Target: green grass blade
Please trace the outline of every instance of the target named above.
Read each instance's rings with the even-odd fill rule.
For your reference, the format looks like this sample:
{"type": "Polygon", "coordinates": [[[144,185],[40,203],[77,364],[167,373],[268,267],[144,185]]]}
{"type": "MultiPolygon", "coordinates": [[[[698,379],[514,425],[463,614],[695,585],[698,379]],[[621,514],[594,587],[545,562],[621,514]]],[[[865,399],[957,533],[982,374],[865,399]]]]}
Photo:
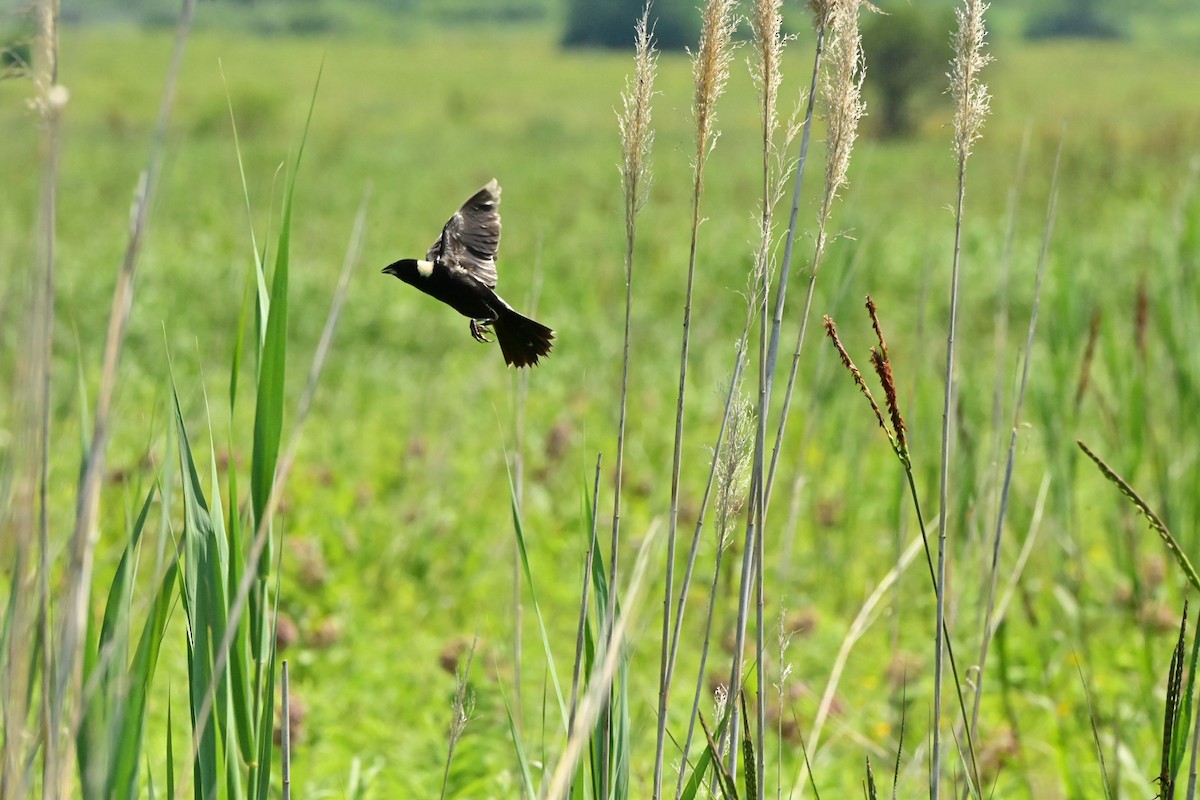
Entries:
{"type": "MultiPolygon", "coordinates": [[[[254,525],[258,525],[263,518],[273,483],[282,434],[283,407],[286,371],[287,305],[289,250],[291,211],[291,197],[290,192],[285,202],[285,210],[280,232],[271,295],[271,310],[266,322],[266,333],[262,348],[253,435],[253,445],[251,469],[251,494],[254,525]]],[[[265,575],[271,560],[267,553],[259,562],[260,573],[265,575]]]]}
{"type": "Polygon", "coordinates": [[[95,687],[87,703],[84,717],[76,738],[76,760],[79,771],[82,794],[86,798],[99,797],[104,782],[103,765],[107,760],[107,732],[105,724],[115,689],[109,675],[99,676],[96,671],[101,669],[96,628],[89,615],[85,622],[81,663],[82,674],[87,682],[95,687]]]}
{"type": "MultiPolygon", "coordinates": [[[[681,800],[696,800],[696,798],[706,796],[701,794],[709,771],[716,768],[719,774],[719,757],[715,761],[713,750],[706,746],[701,753],[683,792],[680,796],[681,800]]],[[[719,722],[717,728],[717,739],[722,739],[728,722],[731,704],[726,706],[725,712],[719,722]]],[[[718,781],[722,780],[718,775],[718,781]]]]}
{"type": "Polygon", "coordinates": [[[127,712],[117,745],[117,759],[114,765],[112,788],[108,796],[132,800],[138,796],[137,777],[138,755],[142,748],[148,696],[166,630],[179,570],[173,559],[168,566],[147,614],[147,620],[142,632],[131,668],[132,680],[127,712]]]}
{"type": "Polygon", "coordinates": [[[569,715],[555,665],[552,651],[541,607],[538,601],[535,583],[529,561],[520,513],[515,491],[510,479],[510,495],[513,523],[522,567],[528,586],[546,659],[548,672],[560,710],[563,732],[568,728],[569,715]]]}
{"type": "Polygon", "coordinates": [[[196,798],[214,797],[218,786],[218,756],[215,726],[198,717],[214,677],[211,632],[213,625],[210,579],[213,556],[209,551],[213,538],[213,524],[200,482],[183,418],[177,390],[172,377],[172,386],[184,505],[184,595],[191,637],[189,642],[188,665],[189,697],[193,728],[195,759],[193,766],[196,798]]]}
{"type": "Polygon", "coordinates": [[[113,733],[121,728],[127,710],[125,699],[129,677],[126,671],[129,641],[131,637],[129,612],[132,602],[134,573],[140,538],[154,493],[153,487],[144,502],[119,561],[107,596],[98,640],[90,644],[84,657],[85,683],[93,687],[80,731],[81,778],[86,792],[97,791],[109,785],[113,777],[112,765],[118,754],[111,746],[113,733]],[[99,757],[86,766],[83,761],[93,753],[99,757]],[[92,737],[99,737],[91,742],[86,742],[92,737]]]}
{"type": "MultiPolygon", "coordinates": [[[[236,404],[238,385],[245,345],[245,335],[248,323],[250,302],[252,297],[251,291],[255,284],[252,276],[248,276],[244,290],[242,303],[237,325],[231,357],[229,396],[229,407],[232,414],[236,404]]],[[[262,269],[257,258],[253,269],[256,273],[262,269]]]]}
{"type": "Polygon", "coordinates": [[[272,614],[272,624],[265,662],[265,686],[262,692],[256,695],[256,701],[261,703],[258,727],[257,755],[252,764],[256,778],[251,788],[251,796],[257,800],[267,800],[270,796],[271,765],[274,749],[274,685],[277,654],[275,634],[278,620],[278,599],[280,595],[277,572],[275,592],[275,604],[272,614]]]}
{"type": "Polygon", "coordinates": [[[1181,733],[1175,739],[1172,753],[1171,766],[1171,772],[1173,780],[1177,779],[1179,771],[1186,755],[1189,741],[1187,734],[1191,729],[1197,664],[1200,659],[1200,630],[1193,634],[1192,648],[1187,678],[1182,701],[1179,708],[1175,729],[1181,733]]]}
{"type": "Polygon", "coordinates": [[[106,685],[97,687],[89,707],[89,712],[95,709],[102,696],[108,701],[104,722],[85,723],[80,733],[88,729],[103,732],[106,738],[105,749],[111,748],[104,778],[105,796],[113,796],[119,781],[129,781],[128,775],[121,779],[117,765],[123,760],[136,764],[140,761],[141,739],[127,739],[121,734],[131,719],[142,713],[138,698],[132,694],[134,686],[141,680],[136,663],[126,670],[129,643],[131,639],[129,614],[133,599],[134,567],[142,534],[157,488],[152,484],[131,530],[129,540],[119,562],[107,599],[97,651],[103,672],[98,678],[106,685]]]}
{"type": "Polygon", "coordinates": [[[513,712],[506,695],[501,686],[501,696],[504,704],[511,737],[520,770],[522,781],[523,795],[530,800],[535,800],[538,795],[532,776],[529,762],[524,749],[513,712]]]}
{"type": "Polygon", "coordinates": [[[738,696],[741,710],[743,735],[742,740],[744,772],[744,781],[747,800],[754,800],[760,796],[757,784],[756,763],[754,743],[750,727],[750,719],[746,709],[745,692],[741,691],[738,696]]]}
{"type": "MultiPolygon", "coordinates": [[[[706,749],[715,772],[716,785],[722,796],[727,800],[738,800],[737,787],[733,777],[726,768],[721,757],[717,741],[709,730],[702,714],[697,719],[706,738],[706,749]]],[[[726,718],[732,711],[734,704],[731,698],[726,709],[726,718]]],[[[722,727],[717,732],[720,738],[724,738],[724,731],[722,727]]]]}
{"type": "MultiPolygon", "coordinates": [[[[307,119],[285,197],[283,214],[279,233],[265,333],[262,345],[254,427],[251,473],[251,494],[255,525],[260,525],[273,484],[281,440],[286,366],[290,237],[296,180],[313,114],[320,77],[318,72],[307,119]]],[[[269,554],[265,553],[259,564],[260,575],[265,578],[271,561],[269,554]]]]}

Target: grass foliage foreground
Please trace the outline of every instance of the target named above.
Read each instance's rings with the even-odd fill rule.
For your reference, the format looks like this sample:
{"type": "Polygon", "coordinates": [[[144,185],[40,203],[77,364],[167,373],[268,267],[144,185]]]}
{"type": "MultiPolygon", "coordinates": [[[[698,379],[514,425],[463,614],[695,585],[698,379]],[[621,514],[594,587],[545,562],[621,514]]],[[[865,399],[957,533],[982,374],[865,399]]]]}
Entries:
{"type": "Polygon", "coordinates": [[[29,62],[0,83],[0,357],[8,390],[1,399],[0,797],[713,797],[820,796],[1123,797],[1194,795],[1198,641],[1186,607],[1200,558],[1200,286],[1200,118],[1187,76],[1200,74],[1197,56],[1139,42],[1025,42],[986,35],[986,5],[965,1],[945,47],[948,102],[926,104],[911,139],[877,139],[860,1],[813,3],[783,26],[780,3],[709,1],[692,54],[656,53],[651,25],[637,31],[637,55],[559,51],[549,29],[464,30],[407,38],[264,39],[190,28],[191,2],[176,33],[115,26],[57,30],[50,3],[35,4],[29,62]],[[462,319],[377,272],[396,258],[420,255],[458,201],[493,176],[504,186],[500,290],[558,332],[553,355],[530,372],[505,371],[497,349],[472,343],[462,319]]]}

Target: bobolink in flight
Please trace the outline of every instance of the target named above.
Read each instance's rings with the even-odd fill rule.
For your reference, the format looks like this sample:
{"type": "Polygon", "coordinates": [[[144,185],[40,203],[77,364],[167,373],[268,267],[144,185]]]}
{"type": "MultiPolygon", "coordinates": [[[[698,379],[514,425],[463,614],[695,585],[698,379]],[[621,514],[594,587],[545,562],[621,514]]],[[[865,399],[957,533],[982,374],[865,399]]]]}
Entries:
{"type": "Polygon", "coordinates": [[[536,365],[539,358],[550,352],[554,335],[551,329],[517,312],[494,291],[497,281],[496,261],[501,231],[501,222],[498,210],[501,188],[494,178],[464,203],[445,225],[440,236],[428,251],[425,260],[404,259],[387,266],[382,272],[392,275],[450,306],[470,320],[470,334],[479,342],[488,343],[487,327],[493,330],[507,364],[516,367],[536,365]]]}

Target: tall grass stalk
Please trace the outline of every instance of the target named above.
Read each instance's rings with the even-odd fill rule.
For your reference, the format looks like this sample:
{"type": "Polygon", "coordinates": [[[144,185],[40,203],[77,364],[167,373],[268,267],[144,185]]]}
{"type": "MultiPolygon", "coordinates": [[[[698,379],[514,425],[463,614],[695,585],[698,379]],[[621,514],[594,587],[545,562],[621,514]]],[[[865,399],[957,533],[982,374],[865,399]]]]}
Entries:
{"type": "Polygon", "coordinates": [[[281,661],[281,739],[280,743],[281,757],[281,793],[283,800],[291,800],[291,767],[290,748],[291,742],[290,709],[290,678],[287,658],[281,661]]]}
{"type": "Polygon", "coordinates": [[[991,58],[983,52],[986,32],[983,15],[988,5],[980,0],[964,0],[964,7],[956,10],[958,25],[955,41],[955,58],[951,61],[950,90],[955,102],[954,128],[957,169],[957,192],[944,385],[939,488],[938,553],[937,559],[933,744],[930,784],[931,800],[937,800],[940,793],[942,696],[944,671],[946,586],[947,527],[949,492],[949,468],[951,445],[951,418],[954,411],[954,364],[967,162],[975,142],[980,136],[989,103],[987,88],[980,80],[980,73],[991,58]]]}
{"type": "Polygon", "coordinates": [[[662,621],[658,715],[652,796],[657,800],[661,793],[669,698],[673,670],[671,608],[673,597],[674,571],[687,373],[693,293],[704,182],[704,167],[719,135],[716,125],[716,104],[727,83],[732,52],[732,38],[736,25],[736,0],[710,0],[705,6],[698,50],[692,61],[694,88],[693,113],[696,132],[693,172],[692,212],[684,310],[671,477],[670,505],[665,563],[665,580],[662,621]]]}
{"type": "Polygon", "coordinates": [[[22,330],[28,349],[14,363],[13,401],[17,449],[15,476],[4,476],[17,484],[2,489],[15,491],[12,527],[15,560],[7,606],[0,620],[0,642],[3,646],[0,688],[3,693],[3,760],[0,766],[0,797],[23,797],[31,784],[32,757],[40,737],[43,747],[43,782],[54,786],[58,777],[61,704],[53,698],[53,659],[49,570],[51,558],[48,499],[51,422],[51,364],[53,349],[60,118],[67,99],[66,89],[58,84],[58,3],[44,0],[34,6],[36,33],[33,77],[35,93],[33,106],[39,122],[44,155],[36,232],[37,251],[28,273],[27,298],[22,330]],[[39,667],[42,680],[37,722],[32,735],[28,730],[34,686],[39,667]],[[37,561],[31,559],[36,539],[37,561]],[[40,639],[41,648],[29,645],[40,639]],[[28,759],[24,749],[33,747],[28,759]]]}
{"type": "MultiPolygon", "coordinates": [[[[765,742],[766,720],[765,636],[767,626],[764,595],[766,515],[766,490],[764,470],[766,427],[766,418],[769,412],[773,372],[768,364],[768,301],[770,293],[771,270],[769,266],[774,207],[782,190],[782,175],[778,187],[773,186],[770,160],[780,152],[785,152],[794,131],[790,132],[781,150],[776,151],[775,134],[778,123],[778,89],[782,82],[782,58],[785,39],[782,30],[782,0],[758,0],[752,21],[760,51],[760,85],[763,101],[763,211],[760,247],[760,362],[759,401],[752,484],[757,485],[752,494],[753,518],[757,525],[757,534],[748,532],[747,550],[754,544],[753,566],[755,599],[755,662],[756,736],[758,747],[751,751],[749,737],[744,738],[746,756],[754,755],[753,773],[749,762],[745,766],[747,793],[751,798],[763,798],[765,790],[765,742]]],[[[744,692],[739,691],[743,719],[746,715],[744,692]]]]}
{"type": "MultiPolygon", "coordinates": [[[[104,469],[112,403],[126,330],[132,307],[134,277],[153,197],[164,156],[166,132],[173,108],[177,83],[195,8],[195,0],[184,0],[177,28],[173,53],[151,142],[147,166],[139,181],[133,207],[129,235],[113,297],[91,437],[80,478],[74,527],[69,548],[66,596],[58,642],[53,657],[57,661],[48,722],[45,779],[47,796],[55,796],[69,787],[69,763],[55,743],[68,711],[72,714],[68,725],[72,738],[80,726],[86,699],[79,696],[81,685],[81,651],[86,639],[95,547],[98,539],[99,488],[104,469]],[[73,698],[74,709],[67,709],[73,698]]],[[[43,3],[40,7],[53,7],[57,3],[43,3]]]]}
{"type": "MultiPolygon", "coordinates": [[[[612,623],[618,603],[617,588],[621,508],[631,337],[632,291],[637,218],[647,199],[652,175],[650,159],[654,136],[652,125],[652,101],[657,60],[649,18],[652,0],[648,0],[636,27],[634,73],[622,94],[622,111],[617,115],[622,147],[621,173],[624,203],[625,237],[624,269],[625,273],[625,303],[621,382],[612,515],[609,585],[613,591],[607,628],[610,635],[612,623]]],[[[606,713],[604,728],[608,729],[610,718],[606,713]]],[[[606,748],[611,737],[606,734],[603,739],[606,748]]],[[[607,764],[607,752],[601,761],[607,764]]],[[[606,796],[608,787],[604,784],[603,789],[606,796]]]]}
{"type": "MultiPolygon", "coordinates": [[[[765,496],[769,500],[789,413],[815,291],[816,280],[826,252],[829,222],[836,199],[848,180],[848,170],[860,120],[865,113],[862,91],[865,67],[859,30],[859,15],[863,0],[823,0],[812,3],[818,34],[818,49],[828,36],[827,54],[828,70],[821,84],[821,97],[827,114],[827,143],[824,188],[817,221],[817,229],[805,301],[780,414],[766,487],[765,496]]],[[[782,277],[776,312],[782,318],[784,282],[782,277]]],[[[777,342],[771,354],[770,373],[774,373],[774,359],[777,354],[777,342]]],[[[793,224],[789,230],[788,253],[793,237],[793,224]]]]}
{"type": "MultiPolygon", "coordinates": [[[[729,534],[745,497],[754,429],[753,406],[743,396],[740,384],[731,384],[729,393],[732,400],[726,405],[731,411],[728,417],[728,444],[723,448],[714,448],[712,474],[716,476],[717,496],[715,527],[715,555],[711,580],[708,589],[708,601],[703,634],[701,638],[701,650],[687,732],[680,757],[681,763],[675,793],[676,800],[681,797],[684,787],[685,768],[690,754],[705,685],[706,669],[723,555],[729,543],[729,534]]],[[[676,619],[675,645],[679,636],[679,621],[676,619]]]]}
{"type": "MultiPolygon", "coordinates": [[[[743,670],[744,650],[750,610],[753,602],[756,616],[755,661],[756,690],[763,685],[764,620],[761,573],[763,557],[762,529],[764,516],[763,457],[765,434],[765,418],[769,408],[769,378],[766,367],[767,347],[767,305],[770,289],[770,257],[774,207],[777,197],[773,166],[777,153],[776,136],[778,129],[778,94],[782,79],[781,65],[783,48],[781,0],[756,0],[751,11],[750,19],[755,51],[751,69],[760,96],[761,156],[761,200],[759,236],[752,277],[751,306],[759,317],[757,421],[750,482],[750,500],[747,511],[734,646],[729,682],[731,703],[740,696],[744,683],[743,670]]],[[[726,756],[729,775],[737,776],[740,727],[740,718],[735,712],[730,719],[730,744],[726,756]]],[[[757,787],[763,784],[763,766],[760,747],[758,763],[744,765],[747,771],[754,770],[757,787]]],[[[765,697],[758,691],[758,741],[762,741],[765,697]]]]}
{"type": "MultiPolygon", "coordinates": [[[[888,348],[876,306],[869,294],[865,303],[878,344],[870,350],[872,367],[884,391],[887,415],[875,400],[861,372],[855,365],[841,341],[834,322],[827,314],[824,319],[824,327],[843,365],[851,375],[858,389],[868,402],[879,426],[884,432],[904,471],[908,490],[914,509],[931,581],[936,593],[937,583],[933,556],[929,545],[928,532],[915,479],[904,419],[900,409],[888,348]]],[[[955,687],[961,721],[964,728],[972,780],[978,777],[977,762],[960,674],[958,670],[951,641],[943,624],[943,633],[947,634],[945,646],[955,687]]],[[[969,781],[966,788],[978,794],[978,787],[969,781]]]]}
{"type": "Polygon", "coordinates": [[[1053,168],[1041,249],[1038,261],[1030,317],[1022,362],[1021,376],[1014,407],[1011,431],[1005,465],[1004,477],[993,535],[991,565],[988,580],[988,591],[981,640],[970,725],[970,734],[976,737],[979,712],[982,699],[987,657],[991,639],[991,622],[995,604],[1001,543],[1012,484],[1021,419],[1021,413],[1028,384],[1034,337],[1036,331],[1042,286],[1054,224],[1057,200],[1059,169],[1063,146],[1061,139],[1053,168]]]}

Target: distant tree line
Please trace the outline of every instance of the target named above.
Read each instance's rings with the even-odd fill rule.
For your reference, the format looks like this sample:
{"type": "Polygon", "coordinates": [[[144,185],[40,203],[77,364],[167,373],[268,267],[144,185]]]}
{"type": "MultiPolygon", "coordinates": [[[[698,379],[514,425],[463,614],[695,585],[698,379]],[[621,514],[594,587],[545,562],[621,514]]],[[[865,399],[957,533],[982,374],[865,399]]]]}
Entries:
{"type": "MultiPolygon", "coordinates": [[[[565,0],[567,13],[562,40],[563,46],[571,47],[632,48],[634,40],[634,25],[643,12],[646,0],[565,0]]],[[[662,50],[678,50],[695,45],[699,31],[699,19],[696,0],[655,0],[651,8],[655,45],[662,50]]]]}

